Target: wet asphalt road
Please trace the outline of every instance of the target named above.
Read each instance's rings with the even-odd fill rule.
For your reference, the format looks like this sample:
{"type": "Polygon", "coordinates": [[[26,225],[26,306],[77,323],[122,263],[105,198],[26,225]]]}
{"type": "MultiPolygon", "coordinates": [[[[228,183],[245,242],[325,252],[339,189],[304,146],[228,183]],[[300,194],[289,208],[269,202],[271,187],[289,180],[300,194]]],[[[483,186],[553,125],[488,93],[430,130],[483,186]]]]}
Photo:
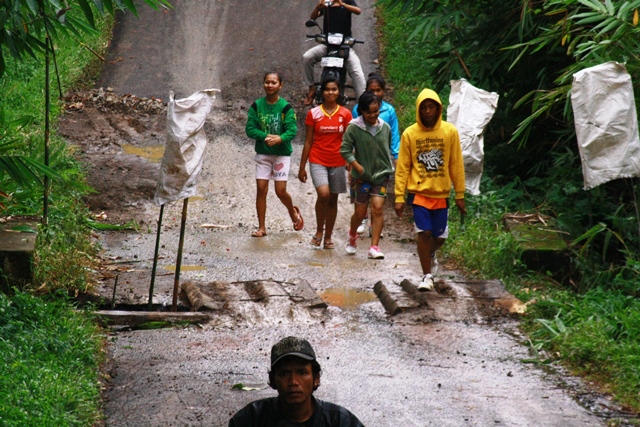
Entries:
{"type": "MultiPolygon", "coordinates": [[[[273,295],[267,303],[236,298],[231,309],[203,325],[148,331],[121,331],[110,334],[108,381],[105,406],[107,426],[225,426],[230,416],[249,401],[275,394],[266,385],[270,345],[286,335],[305,336],[315,348],[324,372],[317,397],[346,406],[368,426],[604,426],[603,421],[572,399],[576,389],[564,389],[562,377],[525,362],[532,357],[512,318],[486,318],[463,289],[452,297],[430,299],[430,308],[390,317],[371,292],[375,282],[398,283],[404,279],[417,281],[420,272],[409,224],[393,218],[390,206],[386,213],[390,227],[381,245],[387,257],[380,261],[367,260],[364,249],[351,258],[341,250],[352,206],[341,196],[335,239],[337,250],[312,250],[308,243],[314,227],[314,189],[291,176],[288,189],[306,219],[304,232],[294,232],[285,210],[271,192],[268,200],[267,223],[269,235],[261,240],[248,237],[256,222],[254,211],[255,184],[252,157],[253,147],[242,132],[247,105],[261,94],[260,81],[265,69],[277,68],[287,76],[285,97],[295,103],[299,118],[306,112],[297,104],[304,92],[301,81],[301,55],[310,45],[304,42],[304,22],[315,1],[173,1],[175,9],[158,12],[142,9],[140,20],[124,16],[116,27],[114,43],[99,84],[120,93],[166,98],[170,89],[180,98],[200,89],[215,87],[223,90],[207,129],[209,144],[198,195],[190,200],[182,279],[200,282],[303,279],[331,304],[328,309],[307,309],[285,297],[273,295]],[[233,384],[259,387],[252,391],[232,390],[233,384]]],[[[102,233],[106,256],[138,262],[121,279],[118,295],[119,303],[145,303],[156,232],[154,225],[140,233],[102,233]]],[[[181,209],[181,203],[173,203],[165,210],[159,273],[153,302],[160,304],[170,303],[181,209]]],[[[358,48],[367,73],[376,66],[372,1],[358,1],[366,12],[355,19],[357,36],[369,42],[358,48]]],[[[159,209],[149,201],[142,202],[135,218],[153,225],[159,209]]],[[[302,147],[301,130],[294,144],[291,169],[296,171],[302,147]]],[[[104,282],[101,291],[108,296],[113,283],[104,282]]],[[[443,278],[456,278],[456,272],[444,271],[443,278]]]]}

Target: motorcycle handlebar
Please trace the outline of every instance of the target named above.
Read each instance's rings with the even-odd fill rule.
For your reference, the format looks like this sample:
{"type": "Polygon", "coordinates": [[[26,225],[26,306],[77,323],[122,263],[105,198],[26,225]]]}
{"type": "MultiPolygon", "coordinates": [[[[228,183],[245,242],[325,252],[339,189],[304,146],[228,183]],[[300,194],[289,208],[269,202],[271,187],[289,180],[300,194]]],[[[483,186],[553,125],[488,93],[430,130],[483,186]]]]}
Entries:
{"type": "MultiPolygon", "coordinates": [[[[316,35],[311,35],[307,34],[306,37],[310,39],[314,39],[318,36],[316,35]]],[[[356,44],[364,44],[365,42],[366,41],[356,40],[353,42],[356,44]]]]}

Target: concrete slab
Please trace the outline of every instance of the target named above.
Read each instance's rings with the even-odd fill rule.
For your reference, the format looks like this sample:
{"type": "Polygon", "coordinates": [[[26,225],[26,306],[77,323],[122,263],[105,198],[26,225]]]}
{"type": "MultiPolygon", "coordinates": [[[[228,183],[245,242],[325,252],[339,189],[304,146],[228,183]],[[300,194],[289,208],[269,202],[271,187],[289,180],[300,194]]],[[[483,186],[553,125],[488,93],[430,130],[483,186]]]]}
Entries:
{"type": "Polygon", "coordinates": [[[32,260],[37,234],[38,223],[34,220],[27,220],[21,219],[13,220],[9,220],[0,224],[0,290],[7,289],[12,286],[28,283],[32,280],[32,260]]]}

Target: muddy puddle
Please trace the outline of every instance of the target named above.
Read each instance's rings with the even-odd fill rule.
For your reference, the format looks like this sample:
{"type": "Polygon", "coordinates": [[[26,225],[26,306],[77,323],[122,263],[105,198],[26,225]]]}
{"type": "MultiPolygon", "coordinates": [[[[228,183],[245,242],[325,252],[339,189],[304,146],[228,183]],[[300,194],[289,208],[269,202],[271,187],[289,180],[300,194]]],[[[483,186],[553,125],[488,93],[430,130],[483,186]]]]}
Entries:
{"type": "Polygon", "coordinates": [[[372,292],[349,288],[329,288],[319,293],[320,296],[327,304],[345,309],[353,309],[363,304],[378,300],[377,299],[376,295],[372,292]]]}
{"type": "Polygon", "coordinates": [[[154,163],[160,163],[164,154],[164,146],[160,145],[156,146],[142,146],[142,147],[129,144],[125,144],[121,146],[125,153],[135,155],[142,158],[146,159],[154,163]]]}

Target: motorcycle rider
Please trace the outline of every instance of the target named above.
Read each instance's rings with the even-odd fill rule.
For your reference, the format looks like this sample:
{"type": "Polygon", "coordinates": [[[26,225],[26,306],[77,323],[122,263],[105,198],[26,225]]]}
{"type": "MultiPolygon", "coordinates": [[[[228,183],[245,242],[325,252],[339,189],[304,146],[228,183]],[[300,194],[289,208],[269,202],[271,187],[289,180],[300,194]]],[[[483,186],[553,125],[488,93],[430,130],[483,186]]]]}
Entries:
{"type": "MultiPolygon", "coordinates": [[[[351,14],[361,15],[361,10],[354,0],[320,0],[312,12],[310,18],[315,21],[319,16],[324,16],[323,23],[323,34],[340,33],[347,37],[351,37],[351,14]]],[[[304,74],[304,81],[309,89],[304,101],[304,105],[311,105],[316,91],[316,87],[314,83],[314,66],[327,54],[327,46],[322,43],[308,50],[303,56],[304,74]]],[[[365,76],[359,59],[355,52],[352,48],[346,63],[346,69],[352,80],[356,97],[357,100],[365,89],[365,76]]]]}

